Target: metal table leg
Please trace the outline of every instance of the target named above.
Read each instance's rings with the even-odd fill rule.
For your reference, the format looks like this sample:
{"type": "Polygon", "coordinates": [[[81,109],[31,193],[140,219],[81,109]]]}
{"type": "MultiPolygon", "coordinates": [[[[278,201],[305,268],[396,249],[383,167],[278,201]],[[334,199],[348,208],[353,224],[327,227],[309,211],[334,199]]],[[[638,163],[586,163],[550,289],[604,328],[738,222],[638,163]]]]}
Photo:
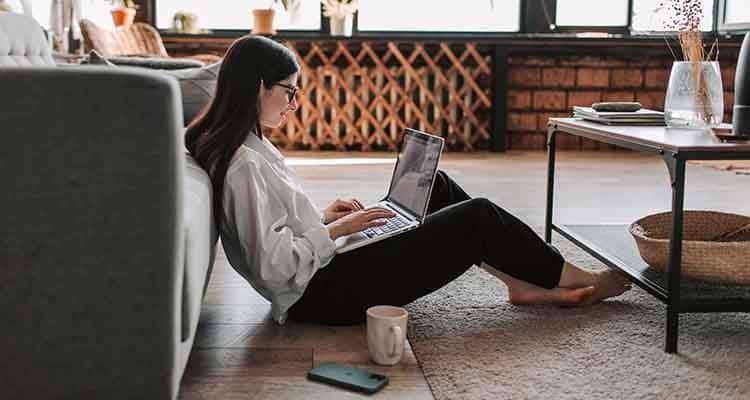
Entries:
{"type": "Polygon", "coordinates": [[[544,238],[547,243],[551,243],[552,218],[553,206],[554,173],[555,164],[556,130],[556,125],[550,125],[548,128],[548,138],[547,142],[548,152],[548,163],[547,186],[546,211],[545,219],[544,238]]]}
{"type": "Polygon", "coordinates": [[[681,256],[682,248],[685,169],[685,160],[678,158],[673,153],[667,153],[663,156],[670,174],[672,190],[672,229],[670,243],[668,270],[668,282],[667,286],[668,294],[666,335],[665,352],[670,353],[676,353],[678,344],[680,297],[681,256]]]}

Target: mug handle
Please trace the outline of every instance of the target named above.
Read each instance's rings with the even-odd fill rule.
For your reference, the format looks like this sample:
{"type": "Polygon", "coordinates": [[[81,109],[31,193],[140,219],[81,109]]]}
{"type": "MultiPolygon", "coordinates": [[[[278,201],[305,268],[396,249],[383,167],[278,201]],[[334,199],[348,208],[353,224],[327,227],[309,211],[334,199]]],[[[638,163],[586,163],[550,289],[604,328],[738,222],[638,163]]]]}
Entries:
{"type": "Polygon", "coordinates": [[[394,357],[398,354],[397,348],[399,343],[403,343],[404,339],[402,329],[398,326],[394,325],[390,327],[390,332],[392,333],[391,337],[393,337],[393,344],[391,347],[392,351],[390,352],[389,357],[394,357]]]}

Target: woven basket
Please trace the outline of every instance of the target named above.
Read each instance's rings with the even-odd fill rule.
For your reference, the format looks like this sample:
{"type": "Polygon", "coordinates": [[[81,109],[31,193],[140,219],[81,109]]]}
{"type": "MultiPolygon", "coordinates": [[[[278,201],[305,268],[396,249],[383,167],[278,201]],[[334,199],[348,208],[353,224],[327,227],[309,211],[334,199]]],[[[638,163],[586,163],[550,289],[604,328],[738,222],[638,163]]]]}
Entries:
{"type": "MultiPolygon", "coordinates": [[[[681,273],[684,277],[714,282],[740,284],[750,284],[750,217],[734,214],[711,211],[696,211],[685,211],[683,215],[683,233],[681,273]]],[[[645,262],[655,269],[666,272],[669,256],[669,242],[672,226],[672,212],[667,212],[647,216],[636,221],[629,226],[629,231],[636,241],[641,256],[645,262]]]]}

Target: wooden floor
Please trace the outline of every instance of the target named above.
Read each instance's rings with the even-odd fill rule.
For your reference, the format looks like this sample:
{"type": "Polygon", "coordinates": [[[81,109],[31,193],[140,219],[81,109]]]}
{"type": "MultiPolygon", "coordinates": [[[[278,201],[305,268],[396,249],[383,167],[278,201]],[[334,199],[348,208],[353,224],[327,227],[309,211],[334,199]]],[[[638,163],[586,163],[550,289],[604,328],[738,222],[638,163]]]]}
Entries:
{"type": "MultiPolygon", "coordinates": [[[[369,361],[364,326],[337,328],[291,323],[279,327],[269,319],[270,306],[228,264],[220,248],[204,303],[195,342],[181,388],[180,399],[331,399],[366,398],[432,399],[431,392],[410,348],[399,366],[379,367],[369,361]],[[364,396],[306,380],[306,372],[314,366],[327,361],[339,362],[383,373],[390,377],[390,384],[376,396],[364,396]]],[[[595,153],[570,152],[559,154],[556,187],[556,219],[564,223],[628,223],[641,216],[669,208],[671,197],[666,170],[659,158],[626,152],[595,153]]],[[[440,166],[462,184],[470,195],[488,197],[532,225],[541,226],[544,219],[546,179],[546,155],[538,153],[479,154],[446,154],[440,166]]],[[[288,159],[302,179],[304,187],[321,208],[336,197],[353,195],[366,202],[375,201],[385,193],[393,166],[390,154],[290,153],[288,159]]],[[[686,208],[706,208],[750,214],[750,177],[699,166],[689,166],[687,173],[686,208]]]]}

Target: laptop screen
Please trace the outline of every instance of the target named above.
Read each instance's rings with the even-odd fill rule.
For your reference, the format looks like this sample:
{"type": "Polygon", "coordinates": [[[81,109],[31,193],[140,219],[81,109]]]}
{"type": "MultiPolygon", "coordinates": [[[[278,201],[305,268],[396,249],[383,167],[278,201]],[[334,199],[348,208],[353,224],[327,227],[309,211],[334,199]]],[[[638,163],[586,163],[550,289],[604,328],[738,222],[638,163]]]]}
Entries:
{"type": "Polygon", "coordinates": [[[407,128],[398,156],[387,199],[422,219],[425,214],[443,146],[443,139],[407,128]]]}

